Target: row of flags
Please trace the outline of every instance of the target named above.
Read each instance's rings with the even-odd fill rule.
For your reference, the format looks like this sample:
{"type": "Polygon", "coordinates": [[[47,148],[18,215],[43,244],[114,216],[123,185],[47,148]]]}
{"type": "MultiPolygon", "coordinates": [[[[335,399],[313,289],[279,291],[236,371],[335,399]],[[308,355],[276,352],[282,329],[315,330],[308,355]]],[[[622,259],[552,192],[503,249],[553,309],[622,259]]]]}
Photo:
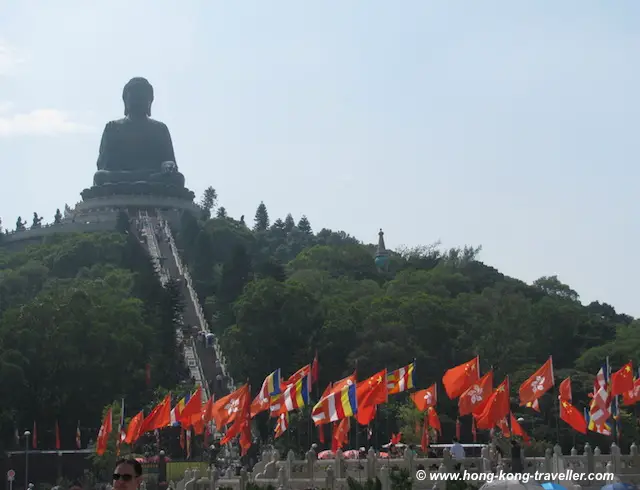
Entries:
{"type": "MultiPolygon", "coordinates": [[[[357,381],[357,371],[341,380],[328,384],[317,402],[312,407],[310,395],[318,380],[319,367],[317,353],[315,359],[284,380],[280,368],[266,376],[256,396],[252,398],[250,384],[245,384],[232,393],[215,401],[211,398],[205,401],[200,387],[192,394],[185,396],[172,409],[170,393],[145,417],[142,411],[132,418],[125,430],[123,400],[117,443],[132,444],[144,433],[172,426],[182,426],[181,441],[188,447],[192,434],[210,436],[214,424],[224,435],[220,444],[225,444],[238,437],[244,455],[252,443],[250,424],[253,417],[267,411],[275,420],[274,437],[281,437],[289,428],[289,413],[311,405],[311,419],[317,428],[320,442],[325,443],[324,426],[332,426],[331,444],[333,451],[347,443],[352,421],[369,428],[376,415],[378,406],[388,402],[388,396],[414,390],[415,361],[391,372],[384,369],[362,381],[357,381]]],[[[447,397],[458,400],[457,436],[460,431],[460,417],[471,416],[474,441],[478,429],[492,431],[498,428],[505,436],[518,435],[526,441],[528,437],[511,411],[510,385],[508,376],[494,389],[493,369],[481,375],[479,357],[445,371],[442,381],[447,397]]],[[[585,434],[587,430],[610,435],[610,418],[617,420],[617,399],[622,396],[624,405],[632,405],[640,401],[640,381],[634,375],[631,361],[613,374],[607,361],[596,376],[590,406],[582,413],[572,405],[571,378],[566,378],[557,387],[559,418],[576,431],[585,434]]],[[[438,386],[436,382],[429,387],[412,392],[410,398],[425,418],[415,426],[422,436],[422,446],[425,451],[432,437],[438,437],[442,431],[436,408],[438,399],[438,386]]],[[[539,412],[539,399],[556,385],[552,356],[545,363],[520,385],[518,391],[520,405],[539,412]]],[[[110,408],[101,426],[97,444],[98,455],[104,453],[109,435],[113,431],[110,408]]]]}
{"type": "MultiPolygon", "coordinates": [[[[33,428],[31,434],[31,438],[30,449],[38,449],[38,435],[37,424],[35,420],[33,423],[33,428]]],[[[54,426],[55,442],[55,449],[58,450],[62,449],[60,430],[59,425],[57,419],[54,426]]],[[[78,421],[76,429],[75,445],[77,449],[81,449],[82,444],[81,442],[81,438],[80,421],[78,421]]],[[[16,427],[14,435],[16,446],[21,447],[21,437],[19,432],[16,427]]]]}

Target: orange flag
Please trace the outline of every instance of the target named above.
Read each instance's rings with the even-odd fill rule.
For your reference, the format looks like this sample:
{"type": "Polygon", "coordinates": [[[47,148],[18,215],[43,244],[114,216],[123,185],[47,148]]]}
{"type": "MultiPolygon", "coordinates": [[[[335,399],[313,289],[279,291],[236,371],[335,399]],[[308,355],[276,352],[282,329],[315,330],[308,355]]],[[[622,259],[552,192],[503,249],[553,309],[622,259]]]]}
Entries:
{"type": "Polygon", "coordinates": [[[430,407],[435,406],[437,402],[437,386],[434,382],[434,384],[427,388],[413,393],[410,396],[419,411],[426,411],[430,407]]]}
{"type": "MultiPolygon", "coordinates": [[[[213,419],[216,425],[219,429],[235,421],[244,405],[246,400],[250,397],[249,385],[245,384],[241,388],[226,396],[221,398],[212,404],[209,413],[205,416],[209,418],[209,420],[213,419]]],[[[238,428],[236,432],[240,433],[240,428],[238,428]]]]}
{"type": "Polygon", "coordinates": [[[171,423],[171,394],[167,394],[163,401],[159,403],[143,421],[140,434],[169,426],[171,423]]]}
{"type": "Polygon", "coordinates": [[[568,377],[562,381],[559,386],[559,400],[563,401],[567,401],[572,404],[572,392],[571,381],[570,377],[568,377]]]}
{"type": "Polygon", "coordinates": [[[551,357],[534,373],[526,380],[522,384],[519,389],[520,403],[521,406],[528,406],[526,405],[532,406],[533,402],[537,400],[552,387],[554,386],[554,376],[552,359],[551,357]]]}
{"type": "Polygon", "coordinates": [[[493,373],[491,369],[481,378],[467,389],[460,397],[458,403],[459,411],[459,415],[462,416],[476,412],[481,412],[493,389],[493,373]]]}
{"type": "Polygon", "coordinates": [[[142,423],[144,419],[144,415],[143,411],[141,411],[133,417],[130,421],[128,425],[124,442],[129,445],[135,443],[139,438],[141,434],[142,423]]]}
{"type": "Polygon", "coordinates": [[[109,407],[99,431],[96,442],[96,452],[100,457],[106,452],[109,435],[111,434],[113,428],[112,423],[112,409],[113,408],[109,407]]]}
{"type": "Polygon", "coordinates": [[[526,444],[530,444],[530,438],[524,430],[518,421],[514,416],[512,412],[510,415],[510,419],[511,431],[513,435],[520,436],[526,444]]]}
{"type": "Polygon", "coordinates": [[[577,410],[567,401],[562,401],[560,409],[560,418],[578,432],[585,434],[587,433],[587,426],[586,421],[582,413],[577,410]]]}
{"type": "Polygon", "coordinates": [[[496,389],[489,397],[483,410],[479,414],[473,413],[477,421],[476,427],[479,429],[483,429],[490,430],[502,419],[507,416],[510,412],[509,385],[508,376],[496,389]]]}
{"type": "Polygon", "coordinates": [[[458,397],[475,382],[479,379],[479,357],[477,357],[465,363],[452,368],[446,371],[442,379],[445,390],[450,399],[454,399],[458,397]]]}
{"type": "Polygon", "coordinates": [[[640,379],[636,379],[634,382],[634,389],[627,392],[623,393],[623,405],[627,406],[631,406],[640,401],[640,379]]]}
{"type": "Polygon", "coordinates": [[[611,396],[621,395],[634,389],[633,370],[632,362],[627,362],[622,368],[611,375],[611,396]]]}

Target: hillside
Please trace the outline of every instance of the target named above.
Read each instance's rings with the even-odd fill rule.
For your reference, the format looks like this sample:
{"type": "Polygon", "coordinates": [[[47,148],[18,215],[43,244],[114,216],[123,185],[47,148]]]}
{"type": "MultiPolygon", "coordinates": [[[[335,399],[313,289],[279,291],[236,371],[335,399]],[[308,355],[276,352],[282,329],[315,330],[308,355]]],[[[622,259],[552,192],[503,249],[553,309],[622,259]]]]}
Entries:
{"type": "MultiPolygon", "coordinates": [[[[542,414],[517,407],[517,386],[552,354],[557,377],[572,375],[575,405],[582,410],[587,402],[594,375],[608,354],[614,367],[638,359],[640,337],[637,321],[598,301],[583,307],[577,292],[554,277],[542,277],[530,285],[504,275],[480,260],[479,249],[468,247],[445,251],[429,245],[392,253],[386,271],[377,270],[374,260],[375,246],[362,244],[348,234],[324,229],[313,234],[310,222],[304,215],[296,224],[291,215],[271,222],[265,204],[259,204],[251,230],[243,220],[234,220],[220,207],[215,218],[185,216],[176,234],[190,267],[207,314],[221,339],[235,379],[250,379],[255,393],[266,374],[279,367],[286,377],[311,360],[317,349],[320,361],[320,387],[352,373],[357,364],[359,380],[385,367],[395,369],[417,359],[416,381],[421,388],[440,380],[446,369],[480,354],[482,372],[493,366],[497,381],[510,374],[514,411],[525,418],[525,427],[538,439],[555,440],[557,431],[554,398],[550,393],[542,401],[542,414]]],[[[406,398],[396,397],[383,410],[382,420],[389,431],[407,427],[412,420],[406,409],[406,398]]],[[[456,406],[442,393],[439,404],[446,438],[453,436],[456,406]]],[[[630,418],[624,416],[623,442],[633,440],[637,431],[630,418]]],[[[559,428],[564,445],[569,449],[577,440],[562,422],[559,428]]],[[[588,436],[598,445],[611,443],[594,434],[588,436]]],[[[463,423],[463,437],[470,438],[467,421],[463,423]]],[[[298,430],[305,433],[310,429],[301,421],[298,430]]]]}
{"type": "MultiPolygon", "coordinates": [[[[494,367],[496,381],[509,374],[514,413],[525,418],[525,428],[538,440],[555,441],[558,431],[566,450],[586,439],[574,436],[562,422],[558,428],[553,393],[541,400],[541,415],[517,406],[517,386],[552,354],[557,378],[572,375],[575,405],[581,409],[587,404],[595,373],[607,355],[615,367],[638,358],[640,339],[637,321],[604,303],[580,304],[578,293],[554,277],[543,277],[530,285],[504,275],[480,260],[480,248],[441,250],[434,245],[390,252],[385,270],[379,270],[374,262],[375,246],[364,244],[348,234],[324,229],[316,233],[305,216],[296,221],[291,215],[271,222],[266,206],[261,203],[252,224],[229,217],[223,207],[215,209],[216,193],[209,189],[201,216],[185,215],[174,233],[210,322],[219,337],[235,380],[250,379],[255,394],[266,374],[279,367],[287,377],[318,354],[320,362],[320,388],[357,370],[360,380],[385,367],[393,370],[416,359],[416,382],[420,389],[440,380],[446,369],[480,354],[482,372],[494,367]]],[[[162,288],[142,247],[133,238],[116,232],[56,236],[16,254],[0,250],[0,393],[6,401],[0,409],[0,433],[6,446],[12,446],[15,427],[22,431],[38,420],[40,437],[51,447],[55,420],[59,420],[64,446],[72,446],[78,419],[87,437],[95,438],[104,406],[126,395],[128,415],[158,400],[160,392],[176,387],[184,371],[175,342],[176,319],[181,307],[176,287],[162,288]],[[146,363],[151,364],[151,386],[146,386],[146,363]]],[[[392,432],[404,430],[406,440],[411,440],[416,414],[401,394],[382,407],[375,424],[377,445],[392,432]]],[[[304,449],[312,429],[307,412],[292,418],[292,430],[278,442],[304,449]]],[[[441,393],[438,406],[446,439],[453,437],[457,406],[441,393]]],[[[623,415],[623,446],[640,435],[630,414],[623,415]]],[[[256,419],[265,439],[271,435],[272,425],[262,413],[256,419]]],[[[590,442],[603,447],[611,441],[590,433],[590,442]]],[[[471,440],[469,420],[464,419],[463,439],[471,440]]]]}
{"type": "Polygon", "coordinates": [[[171,389],[185,372],[175,340],[175,322],[181,306],[175,287],[162,288],[154,273],[150,260],[138,242],[129,236],[116,233],[94,233],[90,234],[53,236],[41,245],[31,247],[19,253],[9,253],[0,249],[0,396],[3,402],[0,412],[0,433],[6,448],[14,446],[13,437],[15,428],[21,432],[37,421],[40,444],[53,448],[55,420],[59,422],[63,447],[73,447],[78,420],[83,430],[83,446],[97,434],[104,406],[126,394],[129,413],[133,413],[154,400],[153,392],[160,385],[171,389]],[[147,385],[147,362],[151,368],[151,384],[147,385]]]}

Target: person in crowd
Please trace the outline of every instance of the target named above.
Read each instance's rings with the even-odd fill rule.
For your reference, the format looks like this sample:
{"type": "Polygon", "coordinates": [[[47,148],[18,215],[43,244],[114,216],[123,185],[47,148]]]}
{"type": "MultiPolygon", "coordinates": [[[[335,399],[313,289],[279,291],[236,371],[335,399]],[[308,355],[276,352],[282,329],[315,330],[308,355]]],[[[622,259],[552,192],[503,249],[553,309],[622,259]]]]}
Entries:
{"type": "Polygon", "coordinates": [[[452,445],[450,449],[450,452],[452,456],[455,460],[461,460],[465,458],[465,452],[464,448],[456,437],[455,436],[452,440],[452,445]]]}
{"type": "Polygon", "coordinates": [[[522,461],[521,448],[518,442],[514,439],[512,439],[511,444],[511,469],[513,473],[518,473],[523,471],[523,466],[522,461]]]}
{"type": "Polygon", "coordinates": [[[142,465],[135,459],[131,457],[121,458],[116,461],[116,466],[113,475],[113,486],[114,490],[137,490],[139,487],[142,480],[142,465]]]}

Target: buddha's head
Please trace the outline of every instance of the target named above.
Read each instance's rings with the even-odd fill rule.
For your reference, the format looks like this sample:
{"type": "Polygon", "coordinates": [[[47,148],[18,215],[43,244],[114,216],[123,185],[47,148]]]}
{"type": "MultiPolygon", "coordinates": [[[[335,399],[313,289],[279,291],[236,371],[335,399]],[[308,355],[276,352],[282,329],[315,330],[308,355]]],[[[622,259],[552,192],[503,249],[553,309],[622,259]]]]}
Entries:
{"type": "Polygon", "coordinates": [[[125,107],[125,116],[133,115],[136,116],[151,116],[151,106],[154,99],[153,87],[145,78],[139,77],[134,77],[125,86],[123,90],[123,100],[125,107]]]}

